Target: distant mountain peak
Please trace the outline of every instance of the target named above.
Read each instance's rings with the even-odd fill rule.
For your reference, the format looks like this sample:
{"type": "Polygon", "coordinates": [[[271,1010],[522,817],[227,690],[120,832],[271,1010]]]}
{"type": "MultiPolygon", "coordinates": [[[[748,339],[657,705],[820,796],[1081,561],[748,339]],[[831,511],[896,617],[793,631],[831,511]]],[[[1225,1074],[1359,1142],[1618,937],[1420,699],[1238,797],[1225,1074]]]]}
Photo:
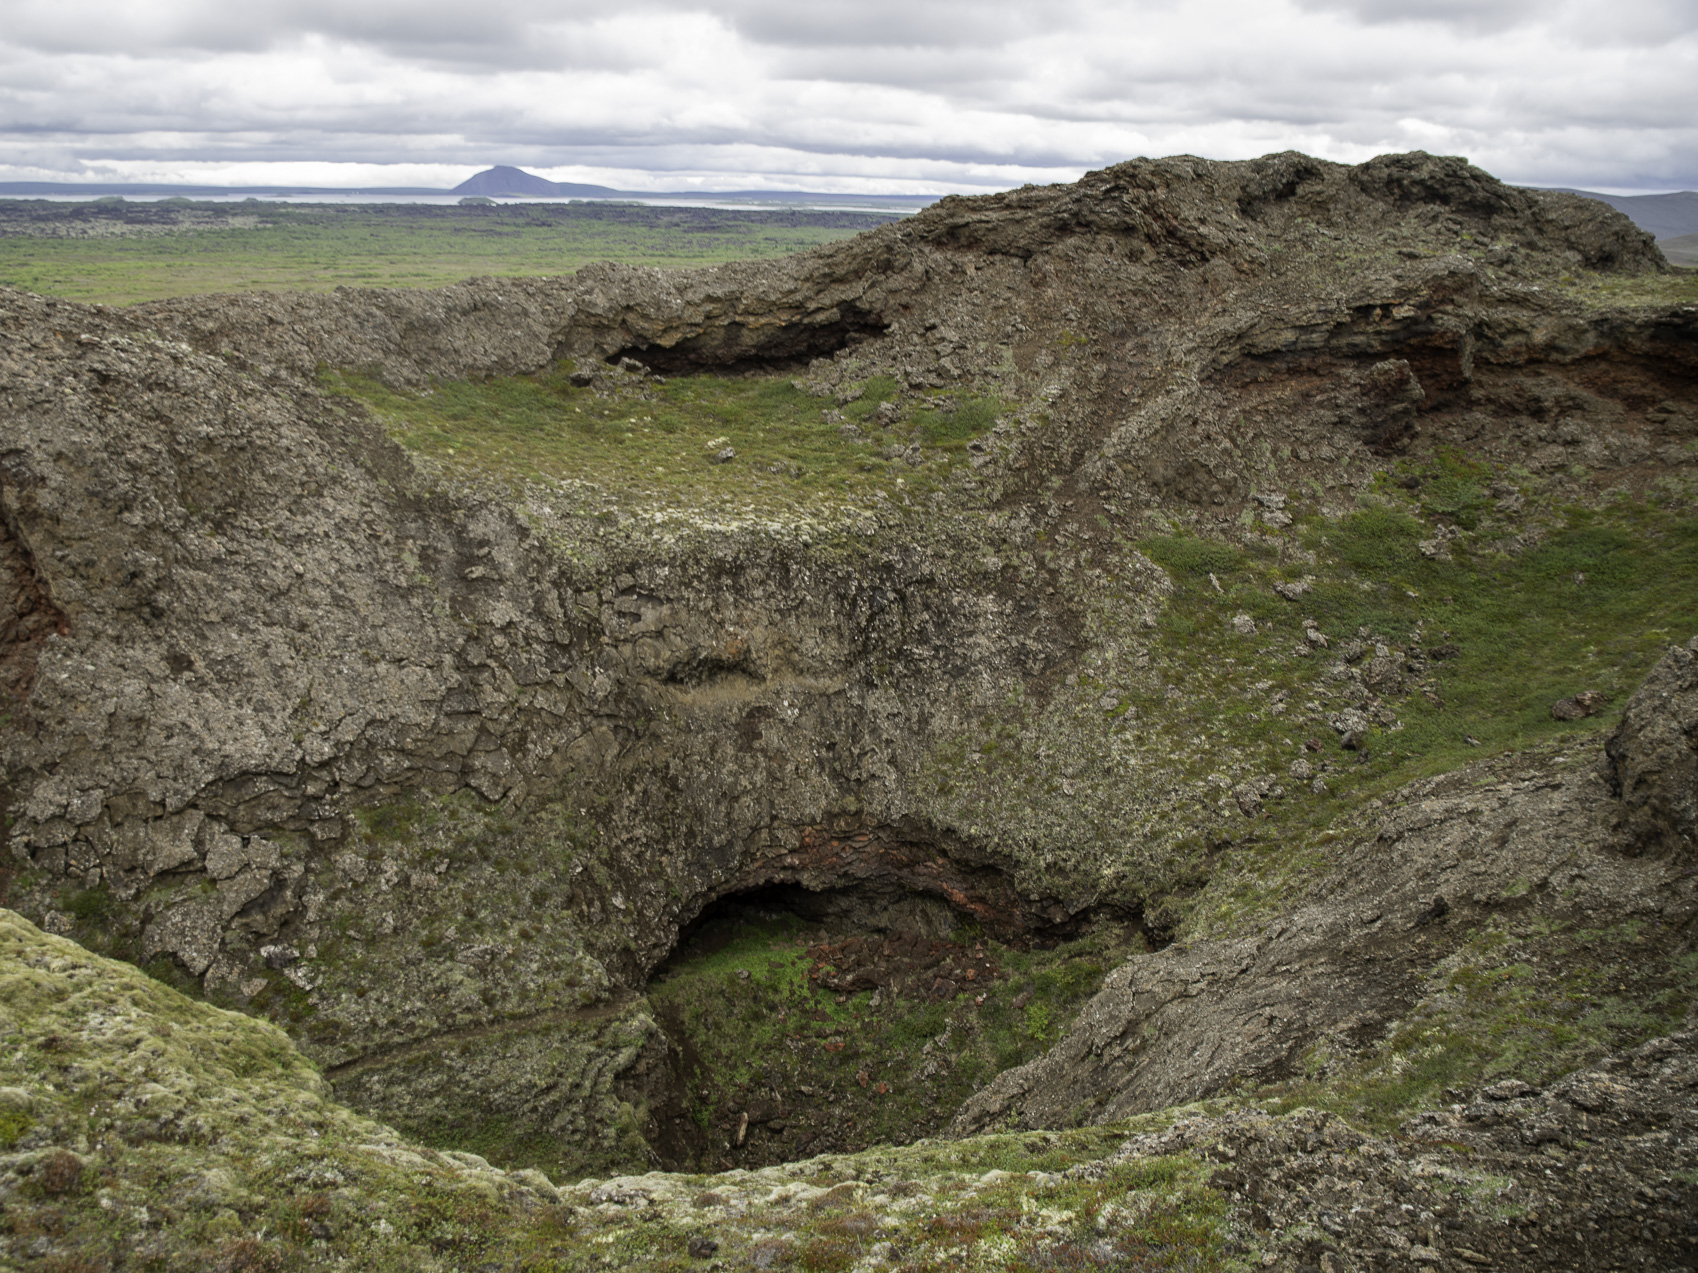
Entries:
{"type": "Polygon", "coordinates": [[[466,195],[504,196],[524,196],[553,195],[557,193],[556,183],[511,166],[499,165],[476,174],[454,188],[451,193],[466,195]]]}
{"type": "Polygon", "coordinates": [[[450,193],[461,195],[496,197],[604,197],[617,193],[610,188],[594,185],[553,182],[513,166],[499,165],[474,175],[454,188],[450,193]]]}

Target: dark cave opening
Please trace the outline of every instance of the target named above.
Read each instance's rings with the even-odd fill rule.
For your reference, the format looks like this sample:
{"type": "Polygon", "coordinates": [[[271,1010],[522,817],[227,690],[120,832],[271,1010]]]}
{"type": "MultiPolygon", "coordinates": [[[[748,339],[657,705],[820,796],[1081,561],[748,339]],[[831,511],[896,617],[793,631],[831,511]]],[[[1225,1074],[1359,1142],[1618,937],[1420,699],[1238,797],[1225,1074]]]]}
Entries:
{"type": "Polygon", "coordinates": [[[662,1165],[672,1170],[727,1170],[912,1141],[942,1131],[961,1104],[1003,1070],[1033,1059],[1059,1039],[1067,1024],[1116,963],[1150,948],[1136,917],[1093,913],[997,926],[991,911],[892,879],[862,878],[813,889],[791,881],[767,882],[713,900],[685,929],[648,984],[648,999],[665,1037],[665,1058],[651,1058],[643,1134],[662,1165]]]}
{"type": "Polygon", "coordinates": [[[728,894],[709,904],[681,930],[672,953],[654,974],[661,977],[678,963],[716,954],[748,926],[790,928],[819,942],[902,932],[940,941],[976,920],[937,895],[913,892],[893,883],[871,883],[815,890],[795,883],[774,883],[728,894]]]}
{"type": "Polygon", "coordinates": [[[883,334],[890,325],[882,315],[843,305],[836,320],[828,323],[791,322],[768,326],[749,327],[735,321],[668,346],[641,344],[624,347],[605,357],[611,365],[628,358],[661,375],[722,374],[793,371],[804,367],[815,358],[827,357],[862,341],[883,334]]]}

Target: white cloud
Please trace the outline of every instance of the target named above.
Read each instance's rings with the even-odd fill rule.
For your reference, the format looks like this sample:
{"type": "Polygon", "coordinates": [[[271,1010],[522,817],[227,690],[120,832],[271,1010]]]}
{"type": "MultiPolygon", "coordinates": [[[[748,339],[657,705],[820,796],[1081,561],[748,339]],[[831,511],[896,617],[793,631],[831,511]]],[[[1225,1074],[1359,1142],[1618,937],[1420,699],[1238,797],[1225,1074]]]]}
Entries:
{"type": "Polygon", "coordinates": [[[634,188],[803,184],[818,188],[974,189],[1064,178],[1135,154],[1198,153],[1227,159],[1291,148],[1345,161],[1412,147],[1462,154],[1511,181],[1627,187],[1698,187],[1698,15],[1690,0],[1427,0],[1085,0],[1060,8],[993,0],[633,0],[613,9],[584,0],[363,0],[9,0],[0,34],[0,180],[110,173],[267,172],[307,171],[468,172],[497,161],[634,188]]]}

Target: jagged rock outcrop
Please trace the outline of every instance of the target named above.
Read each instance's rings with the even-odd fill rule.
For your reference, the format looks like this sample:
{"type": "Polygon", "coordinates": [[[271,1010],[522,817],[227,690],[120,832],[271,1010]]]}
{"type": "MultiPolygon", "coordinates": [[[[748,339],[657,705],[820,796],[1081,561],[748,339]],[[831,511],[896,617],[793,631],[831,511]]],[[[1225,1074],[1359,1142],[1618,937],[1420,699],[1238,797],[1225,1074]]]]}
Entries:
{"type": "Polygon", "coordinates": [[[1611,783],[1620,801],[1616,824],[1624,850],[1630,853],[1668,854],[1689,863],[1698,844],[1698,645],[1697,641],[1675,650],[1659,663],[1643,687],[1628,704],[1622,722],[1607,744],[1611,783]]]}
{"type": "MultiPolygon", "coordinates": [[[[170,330],[198,348],[307,374],[320,365],[378,369],[398,383],[531,371],[558,359],[637,357],[663,371],[744,366],[829,355],[855,338],[931,334],[926,345],[972,344],[930,322],[944,309],[982,340],[1013,316],[999,292],[1055,289],[1094,308],[1127,295],[1085,296],[1082,282],[1134,288],[1154,274],[1178,270],[1187,290],[1153,309],[1119,313],[1120,324],[1146,330],[1203,300],[1283,281],[1268,247],[1279,238],[1398,240],[1408,251],[1385,275],[1356,280],[1363,297],[1327,296],[1325,308],[1372,311],[1374,286],[1403,305],[1477,297],[1482,271],[1535,262],[1634,272],[1668,269],[1650,237],[1594,199],[1509,188],[1463,162],[1423,155],[1386,156],[1354,168],[1287,153],[1238,164],[1187,158],[1135,161],[1091,174],[1078,183],[971,198],[952,196],[913,218],[830,248],[781,260],[686,272],[597,265],[562,280],[479,280],[429,293],[342,288],[330,295],[253,296],[161,302],[125,312],[140,325],[170,330]],[[1484,263],[1451,251],[1463,237],[1492,246],[1484,263]],[[989,300],[992,308],[962,308],[963,292],[989,300]]],[[[1307,312],[1296,323],[1264,308],[1250,352],[1263,355],[1317,338],[1366,337],[1382,346],[1446,347],[1467,333],[1446,315],[1384,315],[1372,332],[1337,331],[1337,319],[1307,312]]],[[[1592,332],[1574,329],[1514,334],[1533,347],[1583,349],[1592,332]]],[[[1312,310],[1318,298],[1286,283],[1287,299],[1312,310]]]]}
{"type": "MultiPolygon", "coordinates": [[[[1205,831],[1180,850],[1176,828],[1251,814],[1271,780],[1218,816],[1198,778],[1131,781],[1119,681],[1164,694],[1148,645],[1173,580],[1129,545],[1153,510],[1207,534],[1276,532],[1286,490],[1337,514],[1399,455],[1452,445],[1559,480],[1579,467],[1625,486],[1691,470],[1688,409],[1698,371],[1698,307],[1657,299],[1617,304],[1562,290],[1565,271],[1588,268],[1635,287],[1667,269],[1648,238],[1595,200],[1511,190],[1458,160],[1396,155],[1352,168],[1286,155],[1234,165],[1181,158],[1117,165],[1071,186],[944,202],[912,220],[785,261],[676,273],[601,265],[564,280],[478,280],[440,291],[200,298],[113,310],[0,293],[0,523],[9,588],[0,668],[17,704],[4,743],[12,903],[62,933],[94,925],[123,952],[278,1020],[369,1109],[391,1118],[428,1106],[434,1128],[495,1116],[612,1147],[640,1120],[655,1031],[637,992],[686,924],[724,894],[757,885],[861,879],[938,896],[1010,935],[1110,912],[1155,915],[1208,874],[1205,831]],[[397,387],[565,367],[616,379],[621,358],[661,371],[774,370],[827,398],[876,373],[911,395],[948,387],[1013,403],[930,503],[828,504],[806,518],[658,517],[642,507],[588,508],[555,489],[484,486],[414,460],[357,406],[320,391],[319,367],[368,369],[397,387]],[[1018,788],[981,780],[984,722],[1013,704],[1057,705],[1018,788]]],[[[1208,1066],[1126,1051],[1124,1073],[1091,1051],[1089,1018],[1054,1054],[1073,1104],[1111,1090],[1139,1109],[1283,1065],[1350,1015],[1293,971],[1378,909],[1382,926],[1411,921],[1469,818],[1548,827],[1552,798],[1501,807],[1433,788],[1446,814],[1372,872],[1282,934],[1235,946],[1222,1021],[1294,1020],[1208,1066]]],[[[1609,906],[1632,909],[1691,829],[1690,756],[1664,722],[1630,715],[1627,736],[1651,740],[1615,765],[1625,833],[1649,849],[1609,906]]],[[[1114,1039],[1138,1020],[1207,1032],[1185,995],[1213,958],[1197,945],[1117,973],[1114,1039]]],[[[1596,860],[1604,780],[1570,774],[1558,784],[1569,819],[1526,851],[1596,860]]],[[[1350,987],[1382,1017],[1417,993],[1440,943],[1350,987]]],[[[1390,651],[1356,677],[1364,715],[1399,676],[1390,651]]],[[[1498,845],[1481,861],[1499,886],[1520,850],[1498,845]]],[[[983,1100],[1024,1101],[1014,1076],[983,1100]]]]}

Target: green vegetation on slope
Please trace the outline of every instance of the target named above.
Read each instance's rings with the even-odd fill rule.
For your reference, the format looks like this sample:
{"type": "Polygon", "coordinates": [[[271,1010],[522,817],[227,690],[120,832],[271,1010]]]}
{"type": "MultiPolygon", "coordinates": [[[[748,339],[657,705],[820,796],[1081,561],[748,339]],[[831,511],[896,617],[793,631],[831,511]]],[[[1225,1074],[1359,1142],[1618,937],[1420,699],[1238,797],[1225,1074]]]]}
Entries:
{"type": "Polygon", "coordinates": [[[325,373],[322,387],[365,404],[405,447],[453,471],[521,484],[539,482],[552,486],[579,512],[633,504],[647,509],[807,519],[854,503],[866,504],[936,490],[969,441],[994,424],[1002,404],[993,399],[936,393],[909,401],[885,429],[870,419],[879,404],[896,400],[896,384],[887,377],[870,378],[842,409],[800,390],[789,379],[685,376],[660,381],[602,370],[596,387],[575,388],[565,373],[443,383],[421,393],[402,392],[353,373],[325,373]]]}
{"type": "MultiPolygon", "coordinates": [[[[1601,509],[1548,505],[1514,527],[1499,523],[1449,542],[1436,558],[1422,553],[1437,524],[1467,528],[1474,515],[1443,504],[1456,476],[1453,462],[1439,460],[1416,495],[1390,484],[1386,501],[1335,521],[1306,518],[1299,534],[1317,565],[1250,558],[1222,580],[1224,595],[1196,577],[1185,580],[1169,611],[1172,626],[1191,625],[1181,657],[1173,632],[1162,643],[1220,697],[1211,722],[1185,713],[1160,725],[1177,744],[1193,727],[1228,734],[1241,758],[1261,758],[1265,772],[1282,778],[1290,795],[1266,803],[1262,827],[1248,825],[1249,855],[1234,864],[1250,869],[1237,890],[1211,889],[1216,904],[1265,906],[1275,895],[1257,857],[1277,861],[1290,837],[1327,837],[1342,807],[1357,806],[1419,777],[1445,772],[1483,757],[1565,739],[1596,737],[1615,724],[1621,706],[1668,644],[1690,633],[1698,591],[1698,518],[1627,498],[1601,509]],[[1345,704],[1338,655],[1350,656],[1370,689],[1369,727],[1351,751],[1331,724],[1345,704]],[[1229,665],[1246,642],[1229,624],[1241,612],[1291,642],[1255,661],[1271,685],[1259,692],[1229,665]],[[1610,710],[1575,721],[1553,717],[1553,703],[1585,690],[1600,694],[1610,710]],[[1289,775],[1292,762],[1309,756],[1327,789],[1317,794],[1289,775]],[[1312,591],[1288,602],[1268,586],[1283,576],[1287,582],[1312,577],[1312,591]],[[1297,625],[1310,618],[1332,644],[1315,649],[1297,625]],[[1269,710],[1284,690],[1287,711],[1269,710]]],[[[1221,765],[1218,753],[1193,762],[1195,771],[1221,765]]]]}
{"type": "MultiPolygon", "coordinates": [[[[744,1266],[839,1273],[875,1252],[911,1268],[1026,1270],[1077,1266],[1108,1253],[1133,1268],[1203,1270],[1226,1267],[1236,1233],[1222,1193],[1207,1184],[1211,1166],[1188,1154],[1099,1162],[1083,1173],[1054,1174],[1113,1152],[1129,1128],[982,1137],[962,1143],[927,1143],[720,1177],[651,1176],[632,1182],[664,1205],[580,1205],[593,1181],[564,1197],[540,1172],[500,1172],[473,1156],[422,1149],[328,1099],[322,1081],[278,1028],[189,1000],[126,965],[100,958],[0,910],[0,990],[9,1011],[0,1020],[0,1167],[10,1187],[0,1222],[0,1241],[61,1271],[104,1268],[118,1251],[125,1267],[266,1270],[321,1268],[426,1271],[489,1267],[546,1273],[610,1266],[674,1273],[704,1266],[689,1250],[690,1239],[712,1231],[723,1258],[744,1266]],[[716,1189],[749,1197],[733,1209],[716,1189]]],[[[643,1202],[648,1194],[614,1194],[620,1201],[643,1202]]]]}
{"type": "MultiPolygon", "coordinates": [[[[1045,888],[1061,894],[1081,886],[1074,873],[1095,862],[1089,886],[1102,900],[1146,906],[1155,920],[1197,938],[1227,931],[1250,914],[1277,905],[1352,827],[1367,802],[1417,778],[1542,741],[1599,736],[1663,649],[1693,631],[1698,583],[1698,524],[1684,498],[1618,496],[1587,507],[1530,478],[1443,455],[1403,467],[1358,509],[1328,514],[1317,502],[1291,502],[1289,527],[1258,521],[1231,542],[1199,538],[1169,524],[1137,541],[1118,539],[1101,556],[1077,550],[1069,591],[1084,598],[1092,646],[1070,680],[984,717],[977,732],[938,750],[923,793],[939,821],[977,829],[1012,853],[1045,888]],[[1134,552],[1162,564],[1174,586],[1144,626],[1150,600],[1134,552]],[[1584,690],[1603,695],[1604,711],[1582,720],[1554,719],[1552,704],[1584,690]],[[1348,708],[1363,713],[1349,748],[1339,727],[1348,708]]],[[[1057,546],[1039,544],[1034,565],[1057,546]]]]}
{"type": "Polygon", "coordinates": [[[1326,1108],[1365,1126],[1390,1130],[1413,1109],[1447,1103],[1456,1093],[1509,1076],[1539,1087],[1604,1055],[1628,1050],[1647,1039],[1678,1031],[1698,995],[1698,954],[1688,951],[1669,957],[1647,941],[1647,925],[1637,920],[1601,928],[1501,915],[1469,933],[1460,950],[1437,968],[1417,1005],[1364,1060],[1335,1062],[1320,1045],[1304,1059],[1309,1078],[1267,1090],[1271,1109],[1326,1108]]]}
{"type": "Polygon", "coordinates": [[[1689,267],[1663,274],[1623,275],[1581,270],[1567,271],[1559,275],[1556,283],[1563,295],[1575,298],[1585,304],[1634,308],[1698,302],[1698,271],[1689,267]]]}
{"type": "Polygon", "coordinates": [[[178,204],[176,223],[157,205],[66,205],[0,201],[0,284],[73,300],[121,304],[203,293],[258,290],[329,290],[337,286],[436,287],[474,276],[564,275],[596,260],[674,269],[781,256],[846,238],[890,220],[882,214],[738,211],[597,204],[448,207],[421,205],[178,204]]]}
{"type": "MultiPolygon", "coordinates": [[[[1273,676],[1267,697],[1326,689],[1330,667],[1340,653],[1370,674],[1380,643],[1404,655],[1401,675],[1387,671],[1375,687],[1381,700],[1396,703],[1394,725],[1376,720],[1355,756],[1340,756],[1333,737],[1323,753],[1370,773],[1377,753],[1384,761],[1381,779],[1394,784],[1566,733],[1600,729],[1607,717],[1577,723],[1552,718],[1551,704],[1580,690],[1594,689],[1619,705],[1670,641],[1691,622],[1698,588],[1698,520],[1660,513],[1653,505],[1627,504],[1602,511],[1559,509],[1532,546],[1456,545],[1449,560],[1429,560],[1419,549],[1433,529],[1398,504],[1370,507],[1335,521],[1308,519],[1301,539],[1319,558],[1315,567],[1245,554],[1216,572],[1225,590],[1217,595],[1197,572],[1174,571],[1180,586],[1165,618],[1163,646],[1196,662],[1225,667],[1246,645],[1230,618],[1247,612],[1262,629],[1295,638],[1287,649],[1264,647],[1262,663],[1273,676]],[[1312,589],[1293,602],[1272,592],[1270,583],[1312,577],[1312,589]],[[1330,646],[1313,648],[1297,624],[1311,618],[1330,646]]],[[[1219,705],[1218,719],[1244,744],[1278,748],[1294,730],[1291,718],[1241,694],[1219,705]]],[[[1151,556],[1172,560],[1174,540],[1147,542],[1151,556]]],[[[1333,785],[1343,790],[1363,780],[1346,769],[1333,785]]],[[[1215,682],[1224,692],[1241,679],[1225,674],[1215,682]]],[[[1298,720],[1311,727],[1321,723],[1312,711],[1298,720]]]]}
{"type": "Polygon", "coordinates": [[[129,966],[92,955],[68,940],[45,935],[8,910],[0,915],[0,1145],[9,1171],[22,1167],[27,1184],[7,1197],[0,1230],[19,1253],[36,1245],[53,1256],[42,1268],[99,1269],[120,1245],[136,1267],[277,1270],[345,1260],[369,1270],[448,1269],[481,1259],[536,1259],[566,1233],[561,1212],[520,1194],[523,1179],[465,1170],[451,1159],[403,1147],[388,1129],[329,1100],[324,1082],[281,1030],[265,1022],[188,1000],[129,966]],[[335,1256],[318,1240],[332,1238],[339,1249],[335,1256]],[[99,1264],[69,1253],[99,1254],[99,1264]]]}

